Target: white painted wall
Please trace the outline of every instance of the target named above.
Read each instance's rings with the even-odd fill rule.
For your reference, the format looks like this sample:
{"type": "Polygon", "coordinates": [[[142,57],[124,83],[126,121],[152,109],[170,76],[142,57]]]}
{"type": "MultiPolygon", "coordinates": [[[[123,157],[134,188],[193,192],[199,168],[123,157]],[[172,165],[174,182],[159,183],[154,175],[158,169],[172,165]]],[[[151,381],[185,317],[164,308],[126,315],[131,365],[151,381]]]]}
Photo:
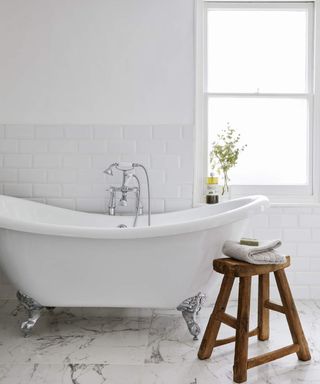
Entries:
{"type": "Polygon", "coordinates": [[[189,124],[193,124],[194,113],[193,4],[193,0],[16,0],[0,0],[0,124],[189,124]]]}

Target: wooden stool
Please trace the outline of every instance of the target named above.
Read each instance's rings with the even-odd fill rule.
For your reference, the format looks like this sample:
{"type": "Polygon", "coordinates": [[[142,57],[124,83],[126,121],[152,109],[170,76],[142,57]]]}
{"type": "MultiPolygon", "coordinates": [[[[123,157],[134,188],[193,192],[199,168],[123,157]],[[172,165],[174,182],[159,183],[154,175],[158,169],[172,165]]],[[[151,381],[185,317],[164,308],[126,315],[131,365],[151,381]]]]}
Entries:
{"type": "Polygon", "coordinates": [[[290,265],[290,259],[288,255],[284,264],[261,265],[255,265],[229,258],[214,259],[213,266],[214,270],[224,275],[220,291],[206,329],[198,354],[199,360],[210,358],[214,347],[220,346],[235,341],[235,348],[233,372],[234,380],[237,384],[247,381],[247,370],[254,367],[277,359],[296,352],[299,359],[305,361],[312,359],[308,347],[286,276],[284,269],[290,265]],[[267,340],[269,336],[269,309],[285,314],[294,344],[248,359],[248,338],[257,335],[259,340],[267,340]],[[258,302],[258,325],[256,329],[249,331],[251,280],[254,275],[259,275],[258,302]],[[239,288],[237,318],[230,315],[225,312],[235,277],[239,277],[239,288]],[[273,271],[283,305],[276,304],[269,300],[269,275],[273,271]],[[237,330],[235,337],[217,340],[217,338],[221,322],[237,330]]]}

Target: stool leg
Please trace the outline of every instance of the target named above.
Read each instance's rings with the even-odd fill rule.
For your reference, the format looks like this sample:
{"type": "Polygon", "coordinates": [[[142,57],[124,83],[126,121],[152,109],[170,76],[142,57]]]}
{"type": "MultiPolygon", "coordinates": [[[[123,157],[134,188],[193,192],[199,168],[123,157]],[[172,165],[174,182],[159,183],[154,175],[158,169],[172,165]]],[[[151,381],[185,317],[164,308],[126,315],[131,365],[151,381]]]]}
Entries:
{"type": "Polygon", "coordinates": [[[284,270],[279,270],[274,272],[278,288],[283,306],[285,310],[287,320],[293,341],[295,344],[299,344],[300,348],[297,355],[300,360],[306,361],[311,359],[311,357],[306,339],[302,328],[297,310],[295,304],[286,275],[284,270]]]}
{"type": "Polygon", "coordinates": [[[235,349],[234,363],[233,372],[233,378],[236,383],[241,383],[247,381],[247,371],[248,349],[249,318],[250,312],[250,305],[251,283],[251,277],[241,277],[239,287],[238,307],[237,322],[235,349]]]}
{"type": "Polygon", "coordinates": [[[234,281],[234,277],[227,276],[225,275],[223,279],[219,293],[212,313],[209,320],[198,352],[198,358],[202,360],[210,357],[212,353],[217,337],[220,327],[221,323],[216,317],[218,313],[225,312],[226,308],[234,281]]]}
{"type": "Polygon", "coordinates": [[[258,301],[258,339],[264,341],[269,339],[269,309],[264,306],[265,301],[269,299],[269,287],[270,281],[269,274],[259,275],[258,301]]]}

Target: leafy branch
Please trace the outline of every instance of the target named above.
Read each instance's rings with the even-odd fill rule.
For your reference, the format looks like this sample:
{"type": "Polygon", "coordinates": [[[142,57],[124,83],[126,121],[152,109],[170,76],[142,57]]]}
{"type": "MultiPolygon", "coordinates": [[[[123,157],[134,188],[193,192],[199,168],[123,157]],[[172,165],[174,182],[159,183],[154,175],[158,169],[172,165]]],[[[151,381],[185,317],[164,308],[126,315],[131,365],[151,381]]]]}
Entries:
{"type": "Polygon", "coordinates": [[[239,143],[241,138],[241,135],[227,123],[227,128],[222,130],[217,136],[218,140],[212,144],[212,148],[209,154],[210,159],[210,163],[212,170],[216,169],[220,175],[222,172],[224,179],[224,184],[222,190],[222,194],[229,190],[228,182],[230,181],[228,174],[231,168],[235,167],[238,161],[239,155],[248,145],[241,146],[239,143]]]}

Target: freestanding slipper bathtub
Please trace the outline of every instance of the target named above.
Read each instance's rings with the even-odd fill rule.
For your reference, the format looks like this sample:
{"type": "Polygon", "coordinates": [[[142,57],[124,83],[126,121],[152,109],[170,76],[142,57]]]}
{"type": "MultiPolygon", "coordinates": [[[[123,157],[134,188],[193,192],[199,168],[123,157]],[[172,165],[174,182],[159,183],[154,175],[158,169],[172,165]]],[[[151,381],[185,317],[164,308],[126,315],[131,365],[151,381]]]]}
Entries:
{"type": "Polygon", "coordinates": [[[137,228],[130,228],[133,217],[123,216],[112,216],[79,212],[6,196],[0,196],[0,265],[18,291],[18,297],[29,311],[29,319],[21,325],[25,332],[30,331],[40,316],[40,310],[45,307],[131,307],[166,308],[175,307],[182,302],[178,309],[182,311],[190,331],[196,337],[200,330],[194,320],[194,313],[200,310],[203,294],[209,294],[212,282],[212,259],[220,256],[223,242],[227,239],[240,239],[249,217],[262,211],[268,206],[268,199],[263,196],[252,196],[233,200],[214,205],[206,205],[182,211],[152,215],[152,224],[148,228],[146,217],[139,217],[137,228]],[[126,224],[128,228],[119,228],[119,224],[126,224]]]}

